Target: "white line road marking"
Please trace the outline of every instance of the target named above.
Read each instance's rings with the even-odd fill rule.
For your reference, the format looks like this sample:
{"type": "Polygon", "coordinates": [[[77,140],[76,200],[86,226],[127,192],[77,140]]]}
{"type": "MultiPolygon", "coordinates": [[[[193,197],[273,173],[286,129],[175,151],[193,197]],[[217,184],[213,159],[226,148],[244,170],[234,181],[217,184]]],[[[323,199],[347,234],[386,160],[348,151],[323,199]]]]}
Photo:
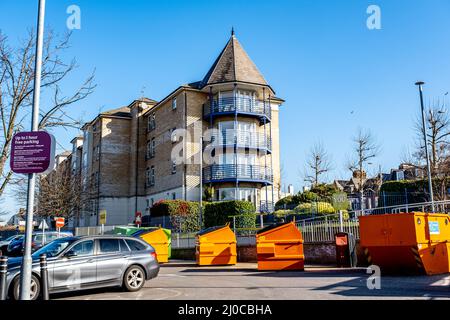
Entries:
{"type": "Polygon", "coordinates": [[[184,278],[187,276],[175,274],[159,274],[158,277],[180,277],[184,278]]]}
{"type": "Polygon", "coordinates": [[[155,289],[157,290],[170,292],[175,294],[173,295],[169,295],[165,297],[157,298],[154,300],[160,300],[171,299],[181,295],[182,293],[182,292],[178,290],[168,289],[160,288],[155,289]]]}

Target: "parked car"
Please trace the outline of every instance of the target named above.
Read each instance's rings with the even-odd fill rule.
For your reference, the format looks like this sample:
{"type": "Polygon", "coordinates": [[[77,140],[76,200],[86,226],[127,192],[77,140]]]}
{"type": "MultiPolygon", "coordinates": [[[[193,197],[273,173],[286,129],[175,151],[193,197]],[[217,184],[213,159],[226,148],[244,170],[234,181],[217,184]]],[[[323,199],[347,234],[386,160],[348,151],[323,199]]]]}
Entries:
{"type": "MultiPolygon", "coordinates": [[[[63,237],[69,237],[74,235],[70,232],[64,232],[48,231],[44,233],[41,232],[32,234],[32,252],[40,248],[46,244],[58,238],[63,237]]],[[[24,248],[24,241],[25,237],[23,235],[22,237],[14,240],[10,242],[8,246],[6,251],[6,255],[13,257],[22,256],[24,248]]]]}
{"type": "MultiPolygon", "coordinates": [[[[124,236],[111,235],[111,236],[66,237],[55,240],[33,253],[32,279],[30,299],[34,300],[38,298],[41,292],[40,283],[40,271],[39,258],[41,254],[46,254],[48,263],[49,293],[55,293],[96,288],[119,286],[128,291],[138,291],[144,286],[145,281],[156,277],[160,269],[155,251],[153,247],[140,239],[124,236]]],[[[19,299],[20,270],[22,258],[13,258],[9,260],[8,268],[7,285],[9,298],[19,299]]]]}
{"type": "Polygon", "coordinates": [[[23,238],[23,234],[19,234],[11,236],[4,240],[0,241],[0,251],[4,254],[6,255],[8,246],[12,241],[20,239],[22,236],[23,238]]]}

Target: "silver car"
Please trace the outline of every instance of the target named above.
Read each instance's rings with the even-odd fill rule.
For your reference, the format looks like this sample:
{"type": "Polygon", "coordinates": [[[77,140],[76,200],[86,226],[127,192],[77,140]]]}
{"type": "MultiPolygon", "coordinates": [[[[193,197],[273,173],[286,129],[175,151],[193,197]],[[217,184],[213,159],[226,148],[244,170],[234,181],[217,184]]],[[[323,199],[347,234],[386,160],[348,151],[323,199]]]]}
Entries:
{"type": "MultiPolygon", "coordinates": [[[[30,299],[34,300],[38,298],[41,292],[40,279],[40,266],[39,259],[40,255],[46,253],[48,260],[49,292],[53,293],[113,286],[120,286],[129,291],[139,291],[144,285],[145,281],[156,277],[159,272],[159,266],[154,248],[140,239],[124,236],[89,236],[87,237],[70,237],[57,239],[38,250],[32,256],[33,260],[31,290],[30,299]]],[[[7,282],[9,297],[18,300],[20,287],[20,270],[23,258],[11,258],[8,263],[7,282]]]]}

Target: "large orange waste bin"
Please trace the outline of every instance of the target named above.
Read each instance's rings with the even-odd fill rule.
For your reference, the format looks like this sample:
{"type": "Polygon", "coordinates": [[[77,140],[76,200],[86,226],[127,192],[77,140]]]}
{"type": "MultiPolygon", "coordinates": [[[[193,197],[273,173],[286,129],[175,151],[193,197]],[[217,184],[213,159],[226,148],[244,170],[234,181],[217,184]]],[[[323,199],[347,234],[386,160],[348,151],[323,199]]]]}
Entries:
{"type": "Polygon", "coordinates": [[[234,232],[230,228],[228,224],[224,226],[218,226],[205,229],[197,233],[196,246],[196,258],[197,264],[201,266],[206,265],[235,265],[237,260],[236,239],[234,232]]]}
{"type": "Polygon", "coordinates": [[[378,265],[383,271],[398,273],[411,273],[440,274],[450,272],[450,217],[446,214],[416,213],[401,213],[395,214],[372,215],[360,217],[360,244],[364,251],[370,264],[378,265]]]}
{"type": "Polygon", "coordinates": [[[304,262],[303,239],[300,231],[293,222],[277,224],[275,224],[262,229],[257,232],[256,238],[258,270],[304,270],[304,262]]]}
{"type": "Polygon", "coordinates": [[[155,250],[157,255],[157,259],[159,263],[164,263],[168,262],[169,254],[169,241],[166,232],[161,227],[156,229],[151,229],[140,235],[140,238],[151,245],[155,250]]]}

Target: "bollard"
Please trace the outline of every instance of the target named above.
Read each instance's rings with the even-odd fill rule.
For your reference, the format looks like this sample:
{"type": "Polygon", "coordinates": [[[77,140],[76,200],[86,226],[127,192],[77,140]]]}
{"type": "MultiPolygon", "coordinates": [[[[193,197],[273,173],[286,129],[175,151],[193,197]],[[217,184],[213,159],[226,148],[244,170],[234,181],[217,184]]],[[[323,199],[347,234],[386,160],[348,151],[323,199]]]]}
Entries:
{"type": "Polygon", "coordinates": [[[48,275],[47,258],[46,254],[42,254],[40,257],[40,269],[41,277],[42,299],[45,300],[49,300],[49,296],[48,279],[48,275]]]}
{"type": "Polygon", "coordinates": [[[8,261],[8,257],[4,256],[0,256],[0,301],[2,300],[6,300],[7,296],[7,282],[6,284],[7,278],[7,271],[8,261]]]}

